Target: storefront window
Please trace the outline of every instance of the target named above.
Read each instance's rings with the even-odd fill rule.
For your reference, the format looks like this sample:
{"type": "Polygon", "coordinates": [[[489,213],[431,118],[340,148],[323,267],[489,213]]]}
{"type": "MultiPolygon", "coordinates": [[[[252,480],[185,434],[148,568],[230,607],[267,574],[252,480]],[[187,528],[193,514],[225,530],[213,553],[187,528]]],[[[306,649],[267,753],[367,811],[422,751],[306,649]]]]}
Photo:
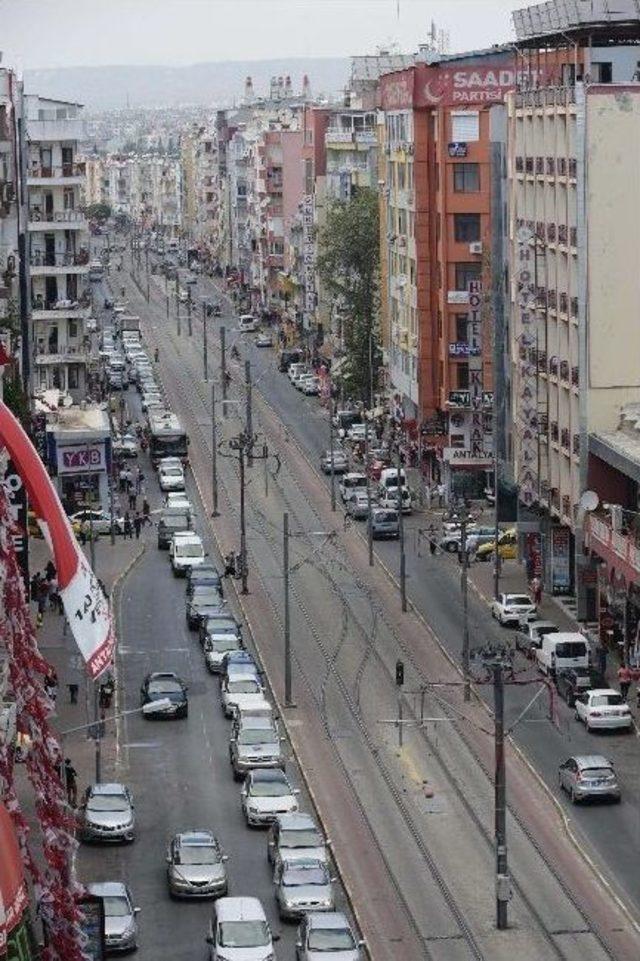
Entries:
{"type": "Polygon", "coordinates": [[[82,506],[88,504],[100,504],[99,482],[100,474],[93,473],[91,474],[74,474],[62,476],[61,481],[62,503],[67,513],[72,514],[82,506]]]}

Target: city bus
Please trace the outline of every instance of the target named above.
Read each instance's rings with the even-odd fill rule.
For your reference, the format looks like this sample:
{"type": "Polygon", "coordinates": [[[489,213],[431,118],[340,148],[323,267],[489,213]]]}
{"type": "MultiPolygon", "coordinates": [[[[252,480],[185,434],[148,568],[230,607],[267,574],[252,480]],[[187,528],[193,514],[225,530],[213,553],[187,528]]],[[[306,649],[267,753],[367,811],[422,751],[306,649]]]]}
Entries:
{"type": "Polygon", "coordinates": [[[155,467],[163,457],[179,457],[185,465],[188,461],[188,448],[189,440],[186,432],[181,425],[178,419],[173,413],[166,411],[151,411],[149,417],[150,439],[150,456],[155,467]]]}

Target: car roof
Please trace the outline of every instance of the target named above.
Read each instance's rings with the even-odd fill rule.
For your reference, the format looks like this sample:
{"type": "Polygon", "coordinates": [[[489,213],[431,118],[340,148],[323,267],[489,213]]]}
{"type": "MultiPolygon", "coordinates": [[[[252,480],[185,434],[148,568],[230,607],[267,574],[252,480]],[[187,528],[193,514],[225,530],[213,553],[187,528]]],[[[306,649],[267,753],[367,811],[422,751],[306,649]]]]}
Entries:
{"type": "Polygon", "coordinates": [[[252,897],[224,897],[217,900],[215,907],[215,912],[218,922],[222,922],[234,920],[255,920],[266,921],[266,916],[262,905],[259,899],[252,897]]]}
{"type": "Polygon", "coordinates": [[[585,692],[590,695],[620,695],[620,692],[610,688],[596,688],[585,692]]]}
{"type": "Polygon", "coordinates": [[[103,795],[121,795],[127,793],[127,788],[122,784],[114,782],[109,782],[107,783],[98,783],[91,785],[90,789],[92,796],[103,795]]]}
{"type": "Polygon", "coordinates": [[[551,626],[556,627],[555,623],[547,620],[535,620],[527,622],[527,626],[531,629],[539,628],[543,626],[551,626]]]}
{"type": "Polygon", "coordinates": [[[587,638],[579,632],[565,632],[559,631],[546,636],[557,642],[584,642],[586,645],[588,642],[587,638]]]}
{"type": "Polygon", "coordinates": [[[171,679],[180,680],[179,676],[174,672],[151,672],[147,677],[148,680],[171,679]]]}
{"type": "Polygon", "coordinates": [[[307,830],[312,828],[317,829],[317,824],[313,816],[302,812],[293,812],[291,813],[279,814],[276,819],[281,829],[286,830],[307,830]]]}
{"type": "Polygon", "coordinates": [[[118,896],[123,896],[128,898],[128,894],[126,886],[123,882],[113,882],[96,882],[88,884],[87,887],[91,894],[101,897],[118,896]]]}
{"type": "Polygon", "coordinates": [[[212,831],[204,830],[195,830],[180,832],[175,837],[175,841],[185,846],[192,846],[213,845],[218,843],[212,831]]]}
{"type": "Polygon", "coordinates": [[[307,926],[310,928],[328,928],[339,929],[351,927],[347,918],[343,912],[310,912],[306,914],[307,926]]]}
{"type": "Polygon", "coordinates": [[[612,767],[612,762],[608,759],[601,755],[577,755],[572,758],[580,768],[612,767]]]}

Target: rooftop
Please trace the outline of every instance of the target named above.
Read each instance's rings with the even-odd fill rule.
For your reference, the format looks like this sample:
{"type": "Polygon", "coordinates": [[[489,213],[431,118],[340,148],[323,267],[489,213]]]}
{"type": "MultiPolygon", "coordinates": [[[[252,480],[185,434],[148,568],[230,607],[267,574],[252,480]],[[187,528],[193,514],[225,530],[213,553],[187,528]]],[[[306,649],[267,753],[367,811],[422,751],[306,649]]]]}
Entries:
{"type": "Polygon", "coordinates": [[[622,407],[618,428],[610,431],[601,431],[591,434],[589,441],[589,450],[596,456],[627,476],[640,483],[640,404],[632,403],[622,407]]]}
{"type": "Polygon", "coordinates": [[[55,433],[76,432],[85,432],[94,431],[109,434],[110,428],[108,416],[105,410],[98,406],[90,406],[83,408],[78,405],[60,409],[48,415],[47,430],[55,433]]]}
{"type": "Polygon", "coordinates": [[[640,4],[636,0],[552,0],[515,10],[512,15],[516,34],[516,41],[519,46],[565,46],[572,43],[596,43],[599,39],[614,43],[640,39],[640,4]]]}

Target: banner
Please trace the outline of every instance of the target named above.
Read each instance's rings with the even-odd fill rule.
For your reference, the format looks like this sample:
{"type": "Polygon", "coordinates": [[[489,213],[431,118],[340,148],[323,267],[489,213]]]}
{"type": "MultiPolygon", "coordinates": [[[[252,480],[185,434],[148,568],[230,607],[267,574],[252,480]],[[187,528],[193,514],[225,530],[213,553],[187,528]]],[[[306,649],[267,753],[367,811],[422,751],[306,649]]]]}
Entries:
{"type": "Polygon", "coordinates": [[[571,535],[569,529],[564,527],[554,527],[551,531],[551,585],[553,594],[562,594],[569,593],[571,588],[571,535]]]}
{"type": "Polygon", "coordinates": [[[95,679],[112,663],[115,646],[115,636],[107,600],[86,558],[78,544],[49,475],[25,431],[6,405],[0,401],[0,441],[6,446],[26,489],[30,502],[53,554],[63,606],[75,640],[90,676],[95,679]]]}

